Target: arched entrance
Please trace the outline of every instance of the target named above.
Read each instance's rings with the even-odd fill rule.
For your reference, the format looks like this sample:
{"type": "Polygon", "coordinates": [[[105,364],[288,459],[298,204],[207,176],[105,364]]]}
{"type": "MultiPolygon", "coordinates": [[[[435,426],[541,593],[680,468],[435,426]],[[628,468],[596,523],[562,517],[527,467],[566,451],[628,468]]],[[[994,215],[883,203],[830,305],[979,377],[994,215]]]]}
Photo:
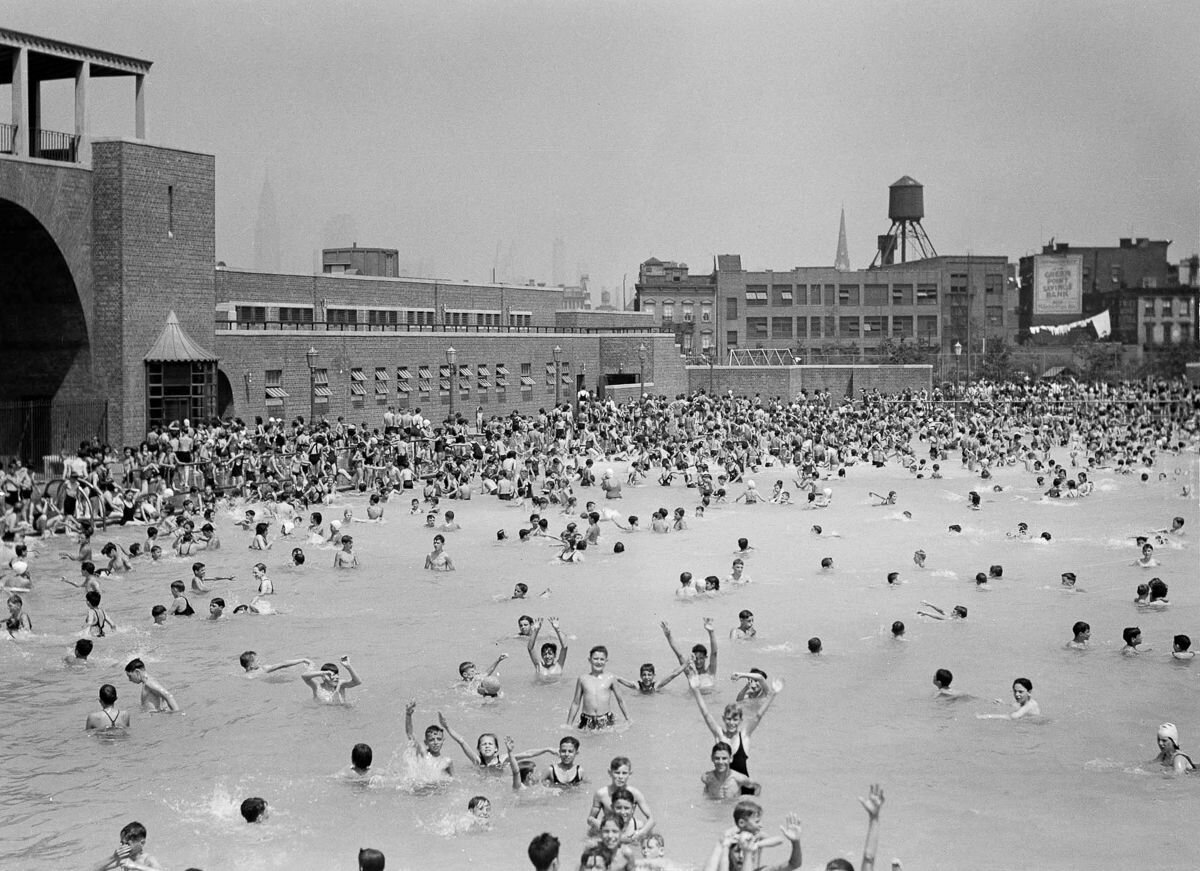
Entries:
{"type": "Polygon", "coordinates": [[[226,373],[218,368],[217,373],[217,415],[223,419],[233,414],[235,410],[235,401],[231,383],[226,373]]]}
{"type": "Polygon", "coordinates": [[[44,225],[24,207],[0,197],[0,454],[19,455],[39,469],[42,455],[55,453],[94,436],[104,437],[105,401],[94,396],[87,326],[76,283],[62,251],[44,225]]]}

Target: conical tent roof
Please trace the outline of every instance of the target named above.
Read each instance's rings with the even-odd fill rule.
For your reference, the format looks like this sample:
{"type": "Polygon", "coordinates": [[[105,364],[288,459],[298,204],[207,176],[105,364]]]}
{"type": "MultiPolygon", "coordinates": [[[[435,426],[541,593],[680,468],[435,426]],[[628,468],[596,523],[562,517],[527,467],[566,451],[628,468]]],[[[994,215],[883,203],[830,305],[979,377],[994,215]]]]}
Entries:
{"type": "Polygon", "coordinates": [[[144,362],[216,362],[218,358],[192,340],[180,325],[176,314],[173,310],[169,313],[165,326],[148,354],[144,358],[144,362]]]}

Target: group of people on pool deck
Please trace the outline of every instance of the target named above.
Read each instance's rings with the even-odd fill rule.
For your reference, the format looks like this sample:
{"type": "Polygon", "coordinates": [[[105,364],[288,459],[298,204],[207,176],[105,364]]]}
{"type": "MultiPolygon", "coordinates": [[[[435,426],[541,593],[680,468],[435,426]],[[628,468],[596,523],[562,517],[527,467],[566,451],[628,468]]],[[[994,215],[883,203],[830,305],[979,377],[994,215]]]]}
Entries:
{"type": "MultiPolygon", "coordinates": [[[[946,461],[950,451],[960,451],[963,464],[985,481],[999,465],[1023,465],[1032,473],[1057,477],[1066,471],[1050,462],[1050,449],[1068,447],[1083,466],[1145,475],[1181,449],[1195,449],[1199,435],[1196,388],[1179,382],[1154,387],[1155,407],[1134,387],[999,385],[979,383],[953,404],[935,391],[906,392],[891,397],[871,392],[852,403],[817,394],[790,401],[732,396],[649,397],[619,406],[607,399],[582,402],[577,419],[566,406],[531,416],[512,414],[476,422],[477,434],[468,441],[465,421],[434,429],[420,416],[394,416],[382,430],[336,424],[210,422],[186,427],[189,443],[187,482],[198,505],[214,504],[216,489],[228,482],[230,494],[265,503],[274,519],[291,523],[306,506],[328,502],[342,486],[379,496],[380,506],[419,482],[413,475],[417,441],[432,435],[423,493],[427,507],[436,512],[440,500],[490,493],[505,501],[546,503],[572,497],[572,481],[586,487],[595,461],[618,457],[638,468],[663,467],[669,487],[677,473],[694,486],[703,506],[721,485],[748,484],[743,474],[766,465],[796,468],[796,486],[813,488],[820,477],[844,477],[855,464],[899,459],[916,477],[937,473],[914,456],[914,443],[927,444],[930,460],[946,461]],[[478,481],[507,481],[494,491],[478,481]]],[[[751,706],[728,705],[718,723],[703,699],[716,665],[715,638],[706,651],[681,652],[663,625],[698,707],[716,742],[704,791],[723,798],[757,793],[746,767],[750,736],[783,685],[751,674],[745,690],[751,706]]],[[[779,845],[792,845],[796,862],[765,863],[759,853],[771,839],[746,837],[747,824],[757,832],[762,814],[739,804],[733,833],[722,837],[705,871],[799,867],[799,826],[786,819],[779,845]]],[[[611,700],[623,711],[602,647],[589,655],[589,673],[578,679],[570,715],[586,730],[612,724],[611,700]]],[[[653,868],[654,855],[635,857],[622,827],[608,848],[601,823],[596,855],[584,857],[580,868],[653,868]]],[[[159,494],[182,479],[178,469],[167,477],[159,465],[141,468],[126,455],[121,485],[159,494]]],[[[126,668],[130,681],[141,684],[145,708],[178,711],[174,697],[135,660],[126,668]]],[[[361,682],[351,668],[352,682],[309,665],[304,677],[318,700],[345,700],[344,691],[361,682]]],[[[107,683],[100,690],[101,709],[88,717],[87,728],[100,731],[129,725],[129,712],[117,709],[115,688],[107,683]]],[[[1178,730],[1169,722],[1159,729],[1157,764],[1178,773],[1195,768],[1178,746],[1178,730]]],[[[982,715],[1015,720],[1040,714],[1028,678],[1014,682],[1012,713],[982,715]]],[[[179,427],[152,435],[133,456],[161,456],[177,438],[179,427]]],[[[87,474],[104,488],[104,450],[85,445],[87,474]]],[[[869,815],[868,845],[875,834],[883,792],[874,787],[864,803],[869,815]]],[[[163,504],[164,528],[184,529],[175,518],[193,510],[168,498],[163,504]]],[[[440,532],[426,568],[453,570],[440,532]]],[[[29,616],[10,602],[9,634],[30,630],[29,616]]],[[[76,504],[63,526],[89,532],[76,504]]],[[[260,521],[244,527],[264,548],[270,544],[260,521]]],[[[880,504],[895,504],[892,492],[880,504]]]]}

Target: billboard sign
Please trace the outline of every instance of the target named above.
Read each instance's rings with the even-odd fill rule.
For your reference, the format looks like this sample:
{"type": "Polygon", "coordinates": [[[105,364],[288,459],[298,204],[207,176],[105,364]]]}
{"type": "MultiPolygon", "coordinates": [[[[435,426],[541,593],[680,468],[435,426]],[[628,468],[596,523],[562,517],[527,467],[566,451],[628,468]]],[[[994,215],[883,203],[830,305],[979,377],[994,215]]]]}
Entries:
{"type": "Polygon", "coordinates": [[[1066,254],[1062,255],[1037,255],[1034,259],[1034,288],[1033,315],[1067,315],[1076,316],[1082,314],[1082,254],[1066,254]]]}

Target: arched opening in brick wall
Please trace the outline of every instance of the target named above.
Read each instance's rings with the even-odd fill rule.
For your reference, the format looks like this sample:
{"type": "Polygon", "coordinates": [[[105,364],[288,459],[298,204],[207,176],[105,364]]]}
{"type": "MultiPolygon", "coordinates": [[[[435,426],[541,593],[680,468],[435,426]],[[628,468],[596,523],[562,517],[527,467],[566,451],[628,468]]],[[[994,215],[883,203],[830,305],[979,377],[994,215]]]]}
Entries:
{"type": "Polygon", "coordinates": [[[90,377],[89,343],[83,308],[66,260],[49,232],[32,214],[14,202],[0,198],[0,401],[54,401],[72,369],[81,368],[84,382],[90,377]]]}
{"type": "Polygon", "coordinates": [[[218,368],[217,373],[217,415],[223,419],[235,413],[235,399],[233,390],[230,380],[224,371],[218,368]]]}

